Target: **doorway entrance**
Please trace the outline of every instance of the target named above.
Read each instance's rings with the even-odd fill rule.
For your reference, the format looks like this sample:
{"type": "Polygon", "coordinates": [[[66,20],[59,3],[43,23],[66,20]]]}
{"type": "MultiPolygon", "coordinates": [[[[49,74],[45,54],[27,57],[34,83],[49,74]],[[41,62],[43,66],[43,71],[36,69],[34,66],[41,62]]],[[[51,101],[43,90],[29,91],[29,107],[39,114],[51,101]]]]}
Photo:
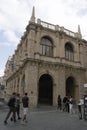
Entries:
{"type": "Polygon", "coordinates": [[[53,99],[53,82],[52,77],[48,74],[44,74],[40,77],[39,82],[39,89],[38,100],[38,104],[52,105],[53,99]]]}
{"type": "Polygon", "coordinates": [[[66,96],[73,96],[74,98],[75,94],[75,79],[72,77],[68,77],[66,81],[66,96]]]}

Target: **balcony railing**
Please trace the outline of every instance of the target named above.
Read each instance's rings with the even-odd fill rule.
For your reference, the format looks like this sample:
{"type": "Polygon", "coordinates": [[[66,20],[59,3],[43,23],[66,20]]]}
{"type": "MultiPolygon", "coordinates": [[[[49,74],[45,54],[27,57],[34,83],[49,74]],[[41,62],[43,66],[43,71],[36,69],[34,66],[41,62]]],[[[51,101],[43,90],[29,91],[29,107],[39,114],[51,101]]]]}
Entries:
{"type": "Polygon", "coordinates": [[[46,28],[54,30],[58,31],[56,30],[61,31],[65,33],[70,36],[75,37],[77,37],[82,38],[81,33],[80,35],[77,31],[76,33],[64,28],[65,27],[61,27],[58,25],[51,24],[40,20],[41,19],[37,19],[37,23],[41,25],[46,28]]]}

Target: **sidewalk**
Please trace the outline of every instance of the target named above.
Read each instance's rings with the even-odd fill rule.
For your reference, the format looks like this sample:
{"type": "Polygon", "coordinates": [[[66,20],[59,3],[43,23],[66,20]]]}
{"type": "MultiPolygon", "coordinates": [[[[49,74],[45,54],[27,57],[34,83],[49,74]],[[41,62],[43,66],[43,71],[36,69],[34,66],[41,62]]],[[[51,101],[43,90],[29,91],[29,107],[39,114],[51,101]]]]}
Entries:
{"type": "Polygon", "coordinates": [[[68,113],[64,112],[62,112],[56,109],[56,107],[45,106],[41,106],[43,107],[40,107],[36,109],[31,109],[29,110],[28,119],[28,123],[25,124],[27,125],[23,125],[22,126],[21,121],[17,121],[16,123],[12,122],[9,120],[8,119],[8,124],[6,125],[3,124],[3,122],[8,111],[7,109],[0,110],[0,130],[67,130],[65,129],[70,130],[87,130],[87,121],[81,120],[79,120],[78,115],[77,113],[72,114],[72,115],[68,113]]]}

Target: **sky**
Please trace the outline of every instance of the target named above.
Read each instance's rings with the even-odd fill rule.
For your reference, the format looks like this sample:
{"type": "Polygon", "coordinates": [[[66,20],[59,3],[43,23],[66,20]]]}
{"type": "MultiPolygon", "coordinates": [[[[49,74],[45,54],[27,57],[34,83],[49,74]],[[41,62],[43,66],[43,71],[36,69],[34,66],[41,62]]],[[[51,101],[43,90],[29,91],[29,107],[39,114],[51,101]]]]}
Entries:
{"type": "Polygon", "coordinates": [[[5,66],[7,61],[9,57],[13,55],[17,46],[20,42],[21,37],[22,37],[26,27],[28,25],[32,12],[33,5],[35,8],[35,15],[36,19],[40,18],[41,20],[55,25],[64,26],[64,28],[65,28],[74,32],[77,32],[78,30],[78,25],[80,25],[80,27],[83,39],[87,40],[87,28],[86,30],[87,24],[87,0],[0,0],[1,1],[0,4],[0,76],[3,76],[4,74],[5,66]]]}

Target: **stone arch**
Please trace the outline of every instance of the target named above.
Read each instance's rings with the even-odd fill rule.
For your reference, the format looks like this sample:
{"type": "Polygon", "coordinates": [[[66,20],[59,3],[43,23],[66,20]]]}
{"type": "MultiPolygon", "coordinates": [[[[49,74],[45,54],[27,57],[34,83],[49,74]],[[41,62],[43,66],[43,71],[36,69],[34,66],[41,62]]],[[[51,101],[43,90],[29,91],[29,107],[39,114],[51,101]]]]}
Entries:
{"type": "Polygon", "coordinates": [[[40,38],[43,39],[41,38],[46,38],[50,40],[54,46],[54,41],[52,37],[48,35],[44,35],[40,38]]]}
{"type": "Polygon", "coordinates": [[[38,104],[52,105],[53,103],[53,80],[51,75],[46,73],[42,75],[41,75],[39,79],[39,83],[38,94],[38,104]]]}
{"type": "Polygon", "coordinates": [[[66,43],[65,41],[65,47],[67,43],[68,44],[72,46],[73,50],[74,51],[75,51],[75,47],[73,43],[71,41],[67,41],[66,43]]]}
{"type": "MultiPolygon", "coordinates": [[[[40,72],[39,75],[39,80],[41,76],[45,74],[47,74],[51,76],[54,84],[54,76],[51,72],[47,70],[44,70],[40,72]]],[[[39,81],[38,80],[38,82],[39,82],[39,81]]]]}

